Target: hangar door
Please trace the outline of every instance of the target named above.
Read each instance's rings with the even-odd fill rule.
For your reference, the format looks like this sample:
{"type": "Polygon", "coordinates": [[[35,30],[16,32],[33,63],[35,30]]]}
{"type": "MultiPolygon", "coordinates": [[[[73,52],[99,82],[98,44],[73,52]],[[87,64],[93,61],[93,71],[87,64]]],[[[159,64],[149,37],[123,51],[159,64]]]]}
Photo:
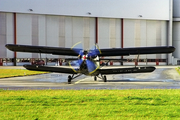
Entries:
{"type": "MultiPolygon", "coordinates": [[[[159,46],[166,46],[167,44],[167,21],[149,20],[135,20],[125,19],[124,22],[124,48],[127,47],[142,47],[159,46]]],[[[163,61],[161,62],[166,62],[166,60],[167,56],[164,54],[153,54],[151,55],[140,55],[140,59],[149,59],[149,62],[156,62],[156,60],[163,61]]],[[[130,58],[135,59],[137,58],[137,54],[136,56],[130,56],[130,58]]]]}
{"type": "MultiPolygon", "coordinates": [[[[80,17],[58,16],[46,15],[41,15],[21,14],[17,14],[17,44],[38,45],[60,47],[68,47],[70,48],[75,44],[80,41],[82,41],[82,44],[83,48],[88,49],[90,48],[94,45],[95,41],[95,20],[94,18],[80,17]]],[[[19,58],[38,58],[39,56],[38,54],[32,53],[34,54],[28,53],[18,53],[17,56],[19,58]]],[[[63,56],[44,55],[42,53],[42,58],[58,58],[63,56]]]]}

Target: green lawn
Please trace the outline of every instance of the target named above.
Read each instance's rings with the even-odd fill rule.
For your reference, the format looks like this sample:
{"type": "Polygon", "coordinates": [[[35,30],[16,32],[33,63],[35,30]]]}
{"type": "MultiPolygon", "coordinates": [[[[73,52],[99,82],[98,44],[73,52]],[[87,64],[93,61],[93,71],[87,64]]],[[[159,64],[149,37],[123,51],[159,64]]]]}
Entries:
{"type": "Polygon", "coordinates": [[[180,119],[180,90],[34,90],[20,91],[0,90],[0,119],[14,120],[15,119],[22,120],[27,119],[31,120],[38,119],[48,119],[55,120],[53,119],[62,120],[68,119],[91,120],[98,119],[100,120],[105,119],[103,120],[130,119],[180,119]]]}
{"type": "Polygon", "coordinates": [[[34,75],[39,74],[43,74],[48,72],[33,71],[31,71],[24,69],[0,69],[0,78],[12,77],[21,76],[34,75]]]}

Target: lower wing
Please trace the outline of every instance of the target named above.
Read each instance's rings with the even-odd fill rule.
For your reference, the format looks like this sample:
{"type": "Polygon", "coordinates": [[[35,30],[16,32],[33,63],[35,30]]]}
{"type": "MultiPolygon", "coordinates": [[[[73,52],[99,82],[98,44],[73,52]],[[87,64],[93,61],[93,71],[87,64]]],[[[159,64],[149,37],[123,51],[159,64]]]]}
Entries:
{"type": "Polygon", "coordinates": [[[135,67],[131,68],[122,68],[108,69],[98,69],[98,72],[101,74],[107,75],[110,74],[118,74],[133,73],[141,73],[152,72],[157,68],[153,67],[135,67]]]}
{"type": "Polygon", "coordinates": [[[73,74],[77,74],[77,72],[76,72],[72,69],[71,68],[57,67],[52,67],[44,66],[30,65],[24,65],[25,68],[29,70],[38,71],[53,72],[62,73],[73,74]]]}

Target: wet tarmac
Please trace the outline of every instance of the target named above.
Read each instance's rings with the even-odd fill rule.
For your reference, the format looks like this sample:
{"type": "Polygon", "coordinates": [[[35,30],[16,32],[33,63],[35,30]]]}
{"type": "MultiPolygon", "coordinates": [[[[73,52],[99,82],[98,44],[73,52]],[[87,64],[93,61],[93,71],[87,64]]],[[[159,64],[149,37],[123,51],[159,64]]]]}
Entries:
{"type": "MultiPolygon", "coordinates": [[[[67,81],[68,74],[51,73],[39,75],[20,77],[6,78],[0,79],[0,89],[11,90],[17,90],[38,89],[38,90],[45,89],[73,89],[77,90],[84,89],[180,89],[180,76],[176,70],[177,66],[157,66],[155,71],[151,73],[144,73],[128,74],[108,75],[107,76],[107,81],[105,84],[101,79],[97,79],[97,81],[94,81],[94,78],[90,76],[85,76],[83,75],[77,78],[72,81],[72,84],[68,84],[67,81]]],[[[20,67],[19,67],[19,69],[24,69],[20,67]]]]}

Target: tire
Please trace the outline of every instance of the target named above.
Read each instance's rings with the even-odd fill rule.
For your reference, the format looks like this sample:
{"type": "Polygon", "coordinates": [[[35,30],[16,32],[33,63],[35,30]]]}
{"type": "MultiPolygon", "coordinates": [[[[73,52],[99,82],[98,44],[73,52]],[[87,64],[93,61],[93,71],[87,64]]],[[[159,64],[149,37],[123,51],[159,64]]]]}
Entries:
{"type": "Polygon", "coordinates": [[[104,83],[105,82],[107,82],[107,79],[105,75],[103,78],[104,83]]]}
{"type": "Polygon", "coordinates": [[[97,81],[97,77],[95,75],[94,77],[94,81],[97,81]]]}
{"type": "Polygon", "coordinates": [[[72,78],[69,74],[68,79],[68,84],[72,84],[71,83],[72,78]]]}

